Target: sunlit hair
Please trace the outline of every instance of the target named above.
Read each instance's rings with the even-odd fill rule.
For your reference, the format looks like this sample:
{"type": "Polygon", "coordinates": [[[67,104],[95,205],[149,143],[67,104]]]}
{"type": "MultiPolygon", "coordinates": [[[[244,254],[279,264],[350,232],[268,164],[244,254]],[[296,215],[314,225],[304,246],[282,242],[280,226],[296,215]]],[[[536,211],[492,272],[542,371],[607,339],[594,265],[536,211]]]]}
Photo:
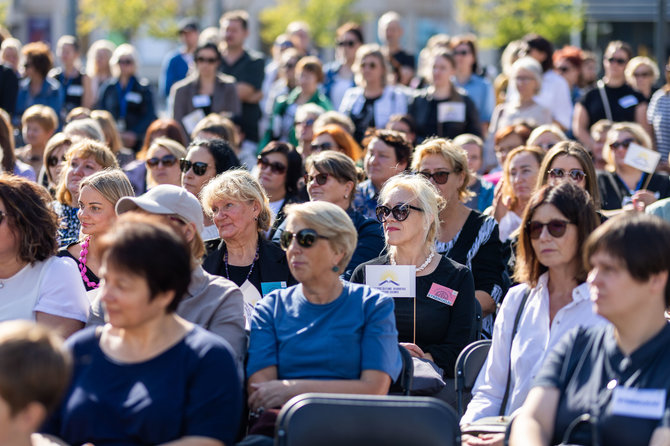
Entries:
{"type": "Polygon", "coordinates": [[[108,40],[101,39],[96,41],[92,43],[87,52],[86,73],[91,78],[100,74],[97,69],[96,60],[96,56],[98,52],[107,52],[110,59],[116,48],[115,44],[108,40]]]}
{"type": "Polygon", "coordinates": [[[660,76],[659,70],[655,62],[649,58],[645,56],[637,56],[628,61],[625,70],[625,76],[628,84],[632,85],[636,85],[634,73],[639,67],[644,66],[650,69],[652,73],[652,86],[657,82],[660,76]]]}
{"type": "Polygon", "coordinates": [[[351,158],[340,152],[329,150],[313,154],[308,157],[306,161],[305,169],[308,173],[312,168],[316,169],[319,173],[326,173],[332,176],[339,182],[343,184],[348,182],[352,182],[352,190],[349,195],[349,203],[353,202],[354,194],[359,178],[359,171],[351,158]]]}
{"type": "Polygon", "coordinates": [[[651,138],[641,125],[631,122],[619,122],[617,123],[613,123],[607,133],[607,136],[603,147],[602,154],[603,158],[606,162],[606,170],[613,172],[616,170],[616,166],[614,156],[614,152],[609,145],[616,141],[616,134],[620,132],[626,132],[630,134],[634,140],[635,143],[653,151],[653,147],[651,138]]]}
{"type": "Polygon", "coordinates": [[[72,139],[68,136],[61,132],[60,132],[53,135],[48,141],[45,148],[43,159],[43,163],[46,167],[45,171],[50,184],[58,184],[60,180],[59,178],[53,178],[50,171],[48,161],[51,156],[53,152],[60,148],[61,146],[65,146],[66,152],[73,143],[72,139]]]}
{"type": "Polygon", "coordinates": [[[58,126],[58,117],[51,107],[43,105],[32,105],[25,110],[21,118],[21,124],[24,126],[31,122],[37,123],[41,128],[47,132],[51,132],[58,126]]]}
{"type": "Polygon", "coordinates": [[[145,133],[142,146],[136,156],[137,160],[142,160],[146,159],[146,155],[151,142],[158,137],[166,137],[176,141],[183,145],[185,148],[188,143],[188,139],[184,131],[179,123],[173,119],[167,118],[160,118],[153,121],[148,127],[145,133]]]}
{"type": "Polygon", "coordinates": [[[511,151],[506,158],[503,168],[503,180],[502,195],[508,199],[509,199],[509,207],[513,209],[518,205],[518,198],[514,191],[511,173],[510,174],[512,160],[518,155],[524,153],[528,153],[532,154],[538,165],[538,169],[542,162],[544,155],[543,149],[533,146],[520,146],[511,151]]]}
{"type": "Polygon", "coordinates": [[[363,152],[360,146],[350,134],[345,131],[342,127],[336,124],[329,124],[314,132],[314,138],[315,138],[322,134],[328,134],[334,140],[338,147],[342,149],[346,155],[350,157],[352,160],[357,161],[361,159],[363,152]]]}
{"type": "Polygon", "coordinates": [[[475,195],[467,188],[472,177],[472,173],[469,171],[467,161],[467,152],[459,146],[448,140],[443,138],[432,138],[426,140],[421,144],[415,148],[411,169],[416,172],[420,170],[423,159],[428,156],[433,155],[440,156],[451,168],[451,172],[458,174],[463,173],[463,180],[458,189],[458,197],[461,202],[466,202],[475,195]]]}
{"type": "Polygon", "coordinates": [[[106,144],[105,136],[102,128],[98,122],[91,118],[83,118],[72,121],[66,125],[63,131],[66,135],[75,138],[85,138],[106,144]]]}
{"type": "Polygon", "coordinates": [[[133,197],[135,193],[129,180],[125,173],[121,169],[115,168],[109,168],[91,175],[82,180],[80,184],[80,191],[86,186],[90,187],[99,193],[114,207],[121,198],[126,196],[133,197]]]}
{"type": "Polygon", "coordinates": [[[387,81],[388,69],[384,55],[380,46],[376,44],[364,44],[358,48],[352,69],[354,72],[356,85],[360,86],[364,86],[364,81],[362,73],[362,68],[361,64],[366,57],[374,57],[382,69],[381,80],[381,85],[385,86],[387,81]]]}
{"type": "Polygon", "coordinates": [[[544,124],[537,127],[531,132],[526,142],[527,145],[535,145],[538,138],[542,135],[546,133],[550,133],[555,136],[558,140],[564,141],[568,140],[567,136],[560,127],[556,124],[552,123],[553,124],[544,124]]]}
{"type": "MultiPolygon", "coordinates": [[[[328,124],[335,124],[341,127],[351,135],[353,135],[355,131],[355,126],[350,117],[342,113],[332,110],[326,111],[318,115],[313,125],[313,131],[317,132],[328,124]]],[[[297,108],[299,112],[301,108],[311,104],[306,104],[297,108]]],[[[296,115],[296,120],[298,119],[296,115]]]]}
{"type": "Polygon", "coordinates": [[[110,60],[110,64],[111,72],[113,76],[118,78],[120,75],[119,60],[124,57],[128,57],[133,60],[134,72],[137,73],[140,71],[140,58],[138,53],[136,49],[132,44],[125,43],[118,46],[114,51],[110,60]]]}
{"type": "Polygon", "coordinates": [[[213,213],[212,208],[214,201],[221,200],[231,200],[243,202],[256,202],[260,208],[260,212],[257,218],[257,227],[258,231],[265,231],[269,229],[271,220],[271,212],[269,206],[269,200],[263,188],[256,178],[245,169],[232,169],[218,175],[206,184],[201,191],[200,196],[200,200],[206,213],[211,216],[213,213]]]}

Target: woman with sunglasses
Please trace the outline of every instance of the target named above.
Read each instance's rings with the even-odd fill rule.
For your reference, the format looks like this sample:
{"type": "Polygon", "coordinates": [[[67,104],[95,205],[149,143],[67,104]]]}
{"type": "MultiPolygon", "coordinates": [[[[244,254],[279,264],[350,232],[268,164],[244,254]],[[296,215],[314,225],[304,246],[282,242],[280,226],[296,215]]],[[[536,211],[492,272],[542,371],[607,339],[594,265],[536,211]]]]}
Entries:
{"type": "Polygon", "coordinates": [[[354,161],[357,162],[362,158],[363,152],[360,146],[349,133],[340,126],[335,124],[327,124],[314,133],[314,137],[311,142],[311,153],[315,153],[327,150],[334,150],[343,153],[349,157],[354,161]]]}
{"type": "Polygon", "coordinates": [[[160,137],[153,140],[147,152],[147,157],[145,161],[147,172],[146,184],[148,189],[160,184],[172,184],[177,186],[181,186],[181,173],[179,160],[186,157],[187,152],[183,145],[171,139],[164,137],[160,137]]]}
{"type": "Polygon", "coordinates": [[[440,226],[435,248],[438,253],[468,267],[472,272],[475,288],[475,296],[481,307],[483,319],[483,337],[490,338],[493,327],[493,316],[507,289],[507,280],[502,255],[502,244],[499,238],[496,220],[469,208],[465,204],[472,194],[467,188],[472,174],[468,168],[467,154],[459,147],[444,139],[429,139],[415,149],[412,165],[412,171],[430,180],[445,201],[445,205],[440,212],[440,226]]]}
{"type": "MultiPolygon", "coordinates": [[[[476,308],[473,277],[469,269],[436,252],[435,247],[440,225],[439,213],[445,201],[434,186],[424,176],[408,175],[399,175],[386,182],[380,193],[376,216],[383,225],[388,254],[359,265],[354,272],[351,281],[357,283],[366,283],[366,265],[416,265],[416,299],[395,298],[395,313],[400,342],[413,356],[431,361],[441,368],[446,378],[453,378],[456,359],[462,349],[475,338],[475,314],[476,308]],[[452,296],[453,299],[440,297],[444,295],[452,296]]],[[[453,392],[453,387],[447,390],[453,392]]]]}
{"type": "Polygon", "coordinates": [[[385,395],[402,368],[391,298],[369,287],[342,281],[339,276],[347,266],[356,246],[356,231],[349,217],[339,206],[325,202],[309,202],[288,206],[286,228],[281,237],[281,246],[286,252],[289,268],[299,282],[296,286],[272,292],[256,306],[252,317],[247,370],[248,381],[249,407],[253,411],[280,407],[293,396],[308,392],[317,392],[385,395]]]}
{"type": "Polygon", "coordinates": [[[56,189],[60,181],[61,172],[65,166],[65,155],[67,151],[73,143],[72,139],[64,134],[59,132],[50,138],[45,147],[43,163],[45,167],[45,184],[41,184],[48,189],[51,195],[55,197],[56,189]]]}
{"type": "Polygon", "coordinates": [[[305,202],[305,198],[299,192],[298,183],[303,172],[302,157],[289,143],[273,141],[263,148],[258,157],[256,175],[269,200],[269,205],[272,215],[271,227],[267,234],[267,239],[272,239],[277,229],[285,219],[284,208],[287,204],[305,202]]]}
{"type": "Polygon", "coordinates": [[[567,141],[568,139],[566,135],[557,124],[545,124],[537,127],[531,132],[526,142],[526,145],[539,147],[546,152],[548,151],[557,144],[562,141],[567,141]]]}
{"type": "Polygon", "coordinates": [[[340,26],[336,31],[336,52],[335,56],[336,60],[324,66],[325,79],[323,85],[325,94],[328,96],[336,110],[338,108],[347,89],[355,86],[353,66],[355,60],[356,52],[363,43],[363,30],[361,26],[353,22],[348,22],[340,26]]]}
{"type": "Polygon", "coordinates": [[[221,57],[220,53],[216,45],[212,43],[205,43],[197,47],[194,53],[195,69],[186,79],[181,80],[173,85],[170,94],[168,106],[172,118],[182,125],[187,134],[191,132],[198,121],[211,113],[227,112],[232,115],[239,115],[241,111],[241,103],[235,85],[235,79],[229,76],[219,72],[221,57]]]}
{"type": "Polygon", "coordinates": [[[115,205],[123,197],[135,195],[130,183],[125,174],[119,169],[106,169],[84,179],[80,184],[80,192],[78,202],[78,217],[81,223],[81,230],[82,238],[77,242],[62,248],[58,251],[58,256],[72,258],[78,265],[82,280],[87,291],[97,289],[100,281],[98,274],[100,270],[101,262],[100,253],[98,249],[98,242],[116,220],[115,205]]]}
{"type": "Polygon", "coordinates": [[[604,77],[598,81],[596,87],[587,92],[575,105],[572,126],[572,131],[577,140],[592,152],[596,150],[596,143],[592,138],[589,132],[590,126],[602,119],[607,119],[613,122],[635,122],[643,126],[647,126],[646,112],[647,108],[647,102],[643,95],[626,83],[625,68],[633,53],[630,45],[621,41],[613,41],[608,44],[603,56],[604,77]]]}
{"type": "MultiPolygon", "coordinates": [[[[483,417],[514,414],[521,406],[544,359],[565,333],[578,326],[588,327],[605,322],[593,311],[586,279],[587,274],[582,262],[582,248],[587,237],[596,227],[598,220],[591,198],[583,189],[570,182],[564,182],[555,186],[547,186],[533,194],[522,220],[514,277],[519,284],[509,290],[495,320],[492,343],[486,362],[479,374],[472,392],[473,396],[461,421],[462,428],[483,417]]],[[[469,445],[502,445],[504,434],[475,437],[465,435],[462,441],[469,445]]]]}
{"type": "Polygon", "coordinates": [[[607,163],[605,171],[599,171],[597,180],[602,202],[602,210],[609,210],[621,209],[631,204],[638,210],[642,209],[659,199],[670,197],[670,180],[666,174],[649,174],[629,165],[624,162],[629,146],[634,143],[648,149],[653,148],[651,139],[644,128],[634,123],[625,122],[623,123],[615,123],[608,132],[603,149],[603,157],[607,163]]]}
{"type": "MultiPolygon", "coordinates": [[[[377,257],[384,251],[384,240],[381,228],[377,221],[367,218],[352,208],[353,192],[358,182],[358,170],[351,158],[339,152],[333,151],[324,151],[310,156],[307,161],[306,166],[305,184],[311,201],[325,201],[335,204],[344,210],[350,218],[357,232],[357,245],[349,263],[343,271],[342,276],[345,280],[349,280],[355,268],[360,264],[377,257]]],[[[272,240],[276,242],[280,242],[281,235],[285,228],[285,224],[279,227],[272,240]]]]}
{"type": "MultiPolygon", "coordinates": [[[[212,178],[232,168],[240,167],[240,163],[233,150],[227,142],[221,139],[196,139],[188,146],[186,157],[180,159],[181,179],[181,185],[195,196],[200,197],[201,190],[212,178]]],[[[207,213],[203,209],[204,228],[202,234],[204,240],[216,239],[220,236],[217,228],[207,213]]]]}
{"type": "Polygon", "coordinates": [[[203,267],[208,273],[224,277],[236,283],[241,289],[245,297],[247,316],[250,316],[250,311],[257,302],[273,290],[293,285],[295,281],[291,275],[284,254],[278,246],[264,238],[263,233],[270,228],[271,212],[268,199],[261,185],[248,171],[241,169],[231,169],[217,176],[206,185],[200,195],[203,208],[218,230],[220,241],[208,254],[203,263],[203,267]]]}

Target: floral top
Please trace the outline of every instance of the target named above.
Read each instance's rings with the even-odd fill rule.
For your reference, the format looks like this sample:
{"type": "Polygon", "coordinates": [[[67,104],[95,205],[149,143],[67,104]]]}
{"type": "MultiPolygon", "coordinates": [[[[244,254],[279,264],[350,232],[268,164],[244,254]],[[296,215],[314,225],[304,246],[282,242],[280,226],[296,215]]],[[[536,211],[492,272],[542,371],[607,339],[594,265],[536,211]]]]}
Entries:
{"type": "Polygon", "coordinates": [[[60,222],[57,238],[59,248],[66,247],[71,244],[77,242],[79,238],[80,222],[77,215],[78,209],[59,202],[54,202],[54,209],[58,215],[60,222]]]}

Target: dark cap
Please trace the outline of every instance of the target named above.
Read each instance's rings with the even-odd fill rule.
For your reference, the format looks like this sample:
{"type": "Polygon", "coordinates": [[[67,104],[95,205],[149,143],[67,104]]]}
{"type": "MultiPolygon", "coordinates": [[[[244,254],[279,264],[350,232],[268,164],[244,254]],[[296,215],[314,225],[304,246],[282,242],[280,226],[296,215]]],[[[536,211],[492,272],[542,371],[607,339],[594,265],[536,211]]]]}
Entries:
{"type": "Polygon", "coordinates": [[[179,32],[190,31],[198,31],[199,29],[199,25],[197,20],[193,18],[185,18],[181,20],[180,20],[178,24],[178,26],[179,32]]]}

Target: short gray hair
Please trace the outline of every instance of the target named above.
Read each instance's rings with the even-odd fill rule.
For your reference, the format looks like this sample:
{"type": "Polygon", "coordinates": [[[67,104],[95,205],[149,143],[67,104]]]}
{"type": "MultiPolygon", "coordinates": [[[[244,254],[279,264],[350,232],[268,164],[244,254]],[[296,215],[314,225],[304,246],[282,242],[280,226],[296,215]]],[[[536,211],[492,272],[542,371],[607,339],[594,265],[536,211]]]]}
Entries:
{"type": "Polygon", "coordinates": [[[76,137],[78,136],[86,138],[102,143],[106,144],[106,141],[102,127],[95,119],[89,118],[84,118],[82,119],[77,119],[72,121],[65,126],[63,133],[70,137],[76,137]]]}
{"type": "Polygon", "coordinates": [[[542,83],[543,71],[541,64],[536,60],[530,56],[526,56],[520,58],[513,63],[511,67],[511,78],[515,78],[520,70],[523,69],[531,73],[535,78],[538,83],[538,92],[541,87],[542,83]]]}

